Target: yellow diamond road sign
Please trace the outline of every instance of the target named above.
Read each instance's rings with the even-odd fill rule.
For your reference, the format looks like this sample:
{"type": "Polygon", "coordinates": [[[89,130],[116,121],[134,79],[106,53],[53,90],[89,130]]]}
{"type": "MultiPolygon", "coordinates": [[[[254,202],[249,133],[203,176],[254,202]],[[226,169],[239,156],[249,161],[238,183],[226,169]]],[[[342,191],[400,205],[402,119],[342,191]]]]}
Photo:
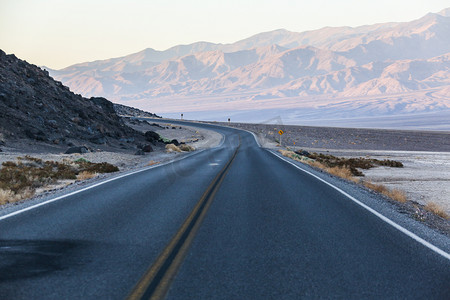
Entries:
{"type": "Polygon", "coordinates": [[[281,135],[283,135],[285,133],[281,130],[280,130],[277,132],[281,135]]]}

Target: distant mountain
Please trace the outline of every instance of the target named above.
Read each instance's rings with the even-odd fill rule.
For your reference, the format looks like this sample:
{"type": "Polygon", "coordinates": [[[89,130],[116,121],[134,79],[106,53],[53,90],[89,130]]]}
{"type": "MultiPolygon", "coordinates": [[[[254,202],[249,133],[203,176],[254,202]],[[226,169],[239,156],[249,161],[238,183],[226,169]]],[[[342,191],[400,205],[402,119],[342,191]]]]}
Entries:
{"type": "MultiPolygon", "coordinates": [[[[236,93],[245,94],[246,99],[276,99],[314,96],[353,97],[407,93],[429,89],[445,89],[449,86],[450,26],[450,8],[435,14],[431,13],[411,22],[378,24],[358,27],[329,27],[301,33],[292,32],[282,29],[258,34],[232,44],[215,44],[205,42],[176,46],[164,51],[149,49],[123,57],[74,65],[61,70],[49,70],[51,75],[65,83],[75,92],[88,96],[105,96],[119,102],[130,101],[141,102],[143,108],[146,100],[163,98],[210,97],[228,99],[234,99],[236,93]]],[[[435,92],[441,98],[449,95],[435,92]]],[[[450,108],[450,103],[443,101],[445,107],[450,108]]],[[[165,101],[161,101],[163,111],[165,101]]],[[[190,102],[184,101],[185,106],[190,102]]]]}

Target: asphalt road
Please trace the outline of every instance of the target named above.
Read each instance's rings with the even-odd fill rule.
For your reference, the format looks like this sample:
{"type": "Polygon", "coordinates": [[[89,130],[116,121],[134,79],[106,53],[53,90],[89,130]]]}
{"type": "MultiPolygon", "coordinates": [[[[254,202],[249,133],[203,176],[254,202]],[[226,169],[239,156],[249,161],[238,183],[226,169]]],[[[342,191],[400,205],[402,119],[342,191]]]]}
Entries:
{"type": "Polygon", "coordinates": [[[213,129],[225,135],[221,146],[203,151],[178,161],[114,180],[87,190],[9,217],[0,218],[0,299],[117,299],[151,297],[159,287],[168,299],[268,299],[343,298],[347,299],[382,298],[450,299],[450,260],[430,249],[363,208],[335,189],[259,147],[250,133],[202,124],[196,125],[213,129]]]}

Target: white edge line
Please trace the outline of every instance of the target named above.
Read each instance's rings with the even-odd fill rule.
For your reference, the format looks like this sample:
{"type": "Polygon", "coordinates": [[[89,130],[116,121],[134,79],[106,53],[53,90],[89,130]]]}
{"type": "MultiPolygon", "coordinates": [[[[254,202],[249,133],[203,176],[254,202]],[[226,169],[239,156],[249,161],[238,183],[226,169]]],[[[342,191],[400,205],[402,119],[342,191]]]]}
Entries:
{"type": "Polygon", "coordinates": [[[347,193],[341,189],[323,179],[312,173],[308,171],[303,169],[294,163],[275,153],[269,150],[267,151],[271,153],[280,159],[292,165],[298,169],[312,176],[331,187],[350,199],[354,202],[367,210],[379,218],[400,231],[423,245],[433,251],[447,259],[450,260],[450,254],[428,242],[405,228],[391,220],[375,210],[361,202],[347,193]]]}
{"type": "Polygon", "coordinates": [[[251,131],[243,129],[239,129],[245,131],[253,135],[254,138],[259,148],[260,147],[261,149],[261,145],[255,133],[251,131]]]}
{"type": "Polygon", "coordinates": [[[8,218],[39,207],[71,196],[82,192],[96,187],[112,181],[125,177],[142,172],[155,168],[170,164],[187,158],[200,153],[207,149],[203,149],[196,152],[190,154],[178,159],[173,160],[160,164],[152,166],[128,173],[117,176],[100,182],[89,186],[55,198],[51,199],[45,201],[25,208],[5,215],[0,217],[0,221],[8,218]]]}

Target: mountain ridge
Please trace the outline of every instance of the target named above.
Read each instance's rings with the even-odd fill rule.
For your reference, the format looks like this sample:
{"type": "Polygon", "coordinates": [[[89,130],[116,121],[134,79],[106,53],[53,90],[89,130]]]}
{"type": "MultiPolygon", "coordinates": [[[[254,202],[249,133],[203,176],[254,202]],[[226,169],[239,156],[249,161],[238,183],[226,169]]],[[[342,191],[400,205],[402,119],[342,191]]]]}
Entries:
{"type": "MultiPolygon", "coordinates": [[[[277,99],[326,95],[333,97],[359,97],[405,93],[430,89],[444,89],[449,86],[450,20],[450,9],[445,9],[438,13],[430,13],[412,22],[384,23],[354,27],[326,27],[316,30],[298,33],[282,29],[258,34],[231,44],[218,44],[202,42],[172,47],[164,51],[158,51],[150,48],[124,57],[75,65],[59,70],[50,70],[51,75],[63,82],[76,92],[88,96],[101,95],[118,102],[134,101],[143,107],[149,102],[155,103],[158,98],[163,111],[166,97],[184,98],[189,97],[222,97],[226,102],[234,98],[233,94],[240,93],[248,99],[277,99]]],[[[440,103],[450,109],[446,93],[433,93],[443,99],[440,103]]],[[[187,106],[191,102],[182,102],[187,106]]],[[[428,109],[423,105],[422,110],[428,109]]]]}

